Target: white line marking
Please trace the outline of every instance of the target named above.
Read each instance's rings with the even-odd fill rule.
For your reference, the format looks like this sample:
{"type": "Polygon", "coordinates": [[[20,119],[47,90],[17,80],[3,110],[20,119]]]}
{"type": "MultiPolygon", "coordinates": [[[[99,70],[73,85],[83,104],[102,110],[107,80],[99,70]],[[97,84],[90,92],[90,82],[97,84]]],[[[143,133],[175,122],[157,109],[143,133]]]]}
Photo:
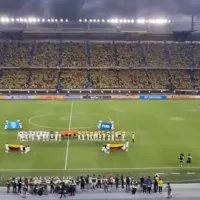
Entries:
{"type": "MultiPolygon", "coordinates": [[[[69,128],[67,127],[55,127],[49,126],[39,125],[32,122],[32,120],[36,118],[48,116],[53,115],[59,115],[62,113],[49,113],[47,114],[46,114],[34,116],[28,119],[28,123],[36,127],[48,129],[60,130],[64,130],[69,128]]],[[[87,127],[72,127],[70,128],[77,129],[85,129],[96,128],[96,126],[89,126],[87,127]]],[[[105,117],[109,119],[111,121],[113,120],[109,117],[103,115],[97,114],[89,114],[87,115],[96,116],[105,117]]],[[[76,115],[86,115],[83,113],[76,113],[76,115]]]]}
{"type": "Polygon", "coordinates": [[[185,174],[190,175],[195,175],[197,173],[193,172],[188,172],[185,174]]]}
{"type": "Polygon", "coordinates": [[[156,174],[162,175],[166,174],[164,173],[158,173],[156,174]]]}
{"type": "MultiPolygon", "coordinates": [[[[180,167],[153,167],[149,168],[71,168],[73,169],[68,168],[67,171],[103,171],[116,170],[120,171],[131,170],[158,170],[163,169],[161,170],[167,169],[165,170],[176,169],[180,169],[180,168],[180,167]]],[[[63,171],[66,169],[0,169],[0,171],[63,171]]],[[[200,169],[200,166],[196,166],[198,167],[182,167],[181,168],[182,169],[186,170],[191,169],[200,169]]]]}
{"type": "MultiPolygon", "coordinates": [[[[65,171],[67,169],[68,159],[69,148],[70,140],[68,135],[67,144],[66,150],[65,163],[65,169],[64,167],[65,171]]],[[[71,129],[72,117],[73,111],[73,107],[74,103],[72,100],[70,113],[69,122],[69,126],[68,130],[70,131],[71,129]]]]}
{"type": "Polygon", "coordinates": [[[170,173],[173,175],[180,175],[180,173],[170,173]]]}

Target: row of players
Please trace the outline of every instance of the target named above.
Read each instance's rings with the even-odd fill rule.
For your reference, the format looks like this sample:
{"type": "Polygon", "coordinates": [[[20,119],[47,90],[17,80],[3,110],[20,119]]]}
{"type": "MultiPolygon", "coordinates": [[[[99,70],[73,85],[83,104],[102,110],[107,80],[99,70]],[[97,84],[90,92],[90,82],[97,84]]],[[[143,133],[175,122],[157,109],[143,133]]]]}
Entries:
{"type": "Polygon", "coordinates": [[[126,132],[124,131],[106,131],[108,132],[102,131],[78,131],[78,140],[93,140],[97,141],[100,140],[107,141],[105,140],[109,141],[113,141],[120,140],[124,141],[125,139],[126,132]]]}
{"type": "Polygon", "coordinates": [[[62,135],[58,132],[41,131],[19,131],[17,135],[17,140],[24,141],[36,141],[34,140],[41,141],[61,141],[62,139],[62,135]]]}

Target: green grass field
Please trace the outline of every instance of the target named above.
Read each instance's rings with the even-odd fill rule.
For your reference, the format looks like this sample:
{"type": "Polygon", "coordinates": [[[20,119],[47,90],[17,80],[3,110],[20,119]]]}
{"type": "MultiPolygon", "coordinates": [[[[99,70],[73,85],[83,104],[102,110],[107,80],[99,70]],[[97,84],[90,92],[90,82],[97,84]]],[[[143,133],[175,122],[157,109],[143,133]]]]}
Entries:
{"type": "MultiPolygon", "coordinates": [[[[2,126],[0,144],[0,176],[2,184],[8,177],[15,176],[69,176],[78,175],[82,173],[110,174],[121,173],[130,175],[137,178],[141,175],[152,175],[156,173],[161,173],[165,180],[178,181],[198,181],[200,177],[200,106],[199,100],[181,101],[161,101],[157,100],[143,101],[86,101],[19,101],[4,101],[2,100],[0,104],[1,113],[0,118],[2,126]],[[100,151],[102,142],[83,141],[71,140],[66,139],[61,142],[40,142],[34,141],[28,143],[33,151],[27,154],[21,154],[16,152],[4,153],[4,143],[18,144],[16,131],[3,131],[5,119],[12,120],[20,119],[25,130],[59,130],[59,131],[71,129],[96,129],[99,120],[106,121],[110,119],[114,120],[116,129],[120,129],[125,130],[130,133],[134,131],[136,135],[136,140],[135,144],[130,143],[130,148],[128,152],[111,152],[111,154],[105,154],[100,151]],[[178,167],[178,157],[181,152],[186,154],[191,153],[193,158],[191,166],[178,167]]],[[[131,135],[126,136],[131,140],[131,135]]]]}

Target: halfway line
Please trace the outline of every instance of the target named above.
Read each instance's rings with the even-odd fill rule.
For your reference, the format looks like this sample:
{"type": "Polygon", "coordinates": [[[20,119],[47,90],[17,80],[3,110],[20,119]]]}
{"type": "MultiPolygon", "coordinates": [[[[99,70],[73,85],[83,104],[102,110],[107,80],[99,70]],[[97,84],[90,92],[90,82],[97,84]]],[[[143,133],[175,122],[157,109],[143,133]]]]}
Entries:
{"type": "MultiPolygon", "coordinates": [[[[69,141],[69,137],[68,135],[67,144],[66,151],[65,160],[65,164],[64,169],[67,170],[68,158],[69,147],[70,139],[69,141]]],[[[69,122],[69,128],[68,128],[70,132],[71,128],[72,119],[73,107],[74,103],[72,100],[70,113],[69,122]]]]}

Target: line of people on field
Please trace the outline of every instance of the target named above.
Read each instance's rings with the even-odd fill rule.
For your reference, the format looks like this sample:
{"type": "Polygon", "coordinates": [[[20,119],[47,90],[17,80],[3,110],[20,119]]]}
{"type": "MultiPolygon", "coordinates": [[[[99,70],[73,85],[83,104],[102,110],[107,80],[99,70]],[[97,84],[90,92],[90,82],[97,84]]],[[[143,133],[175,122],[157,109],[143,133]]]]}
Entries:
{"type": "Polygon", "coordinates": [[[124,131],[88,131],[90,130],[83,131],[85,130],[81,131],[79,130],[77,133],[78,140],[99,141],[115,141],[120,140],[124,141],[125,139],[126,132],[124,131]]]}
{"type": "Polygon", "coordinates": [[[62,140],[62,136],[59,132],[47,131],[18,131],[17,136],[17,140],[24,141],[60,141],[62,140]]]}

